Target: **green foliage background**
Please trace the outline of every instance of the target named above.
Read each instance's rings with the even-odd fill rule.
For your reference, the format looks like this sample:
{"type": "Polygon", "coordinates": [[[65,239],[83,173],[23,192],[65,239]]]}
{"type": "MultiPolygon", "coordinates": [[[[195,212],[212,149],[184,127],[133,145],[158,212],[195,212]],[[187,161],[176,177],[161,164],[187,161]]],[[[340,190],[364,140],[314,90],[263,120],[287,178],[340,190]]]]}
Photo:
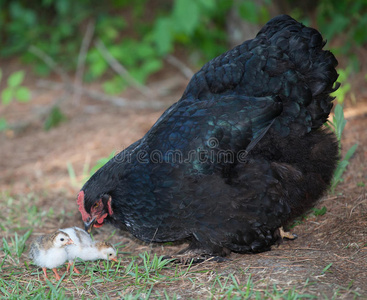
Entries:
{"type": "MultiPolygon", "coordinates": [[[[343,103],[346,95],[351,92],[351,85],[348,81],[351,74],[360,71],[361,63],[358,58],[356,48],[367,45],[367,0],[343,0],[339,1],[325,0],[303,3],[291,0],[188,0],[112,0],[108,1],[90,0],[0,0],[0,59],[17,57],[32,67],[36,76],[48,76],[51,71],[50,66],[30,51],[30,47],[37,48],[46,54],[65,71],[72,72],[76,71],[80,49],[88,24],[94,23],[93,40],[102,42],[110,54],[122,65],[137,82],[144,84],[150,76],[163,68],[165,56],[173,53],[193,65],[199,67],[205,62],[229,49],[228,21],[233,10],[237,11],[241,18],[251,24],[264,25],[272,16],[271,12],[275,6],[279,12],[289,14],[306,25],[317,26],[337,57],[343,57],[343,61],[347,61],[347,67],[338,70],[342,86],[335,93],[339,103],[343,103]]],[[[129,84],[124,78],[111,72],[109,64],[100,51],[92,42],[87,52],[86,61],[86,69],[83,80],[88,82],[97,80],[101,82],[105,93],[118,94],[129,84]]],[[[21,85],[25,74],[24,71],[17,71],[2,82],[1,104],[7,105],[14,100],[26,103],[31,97],[28,89],[21,85]]],[[[66,119],[56,106],[51,112],[44,125],[46,131],[62,122],[66,119]]],[[[7,124],[5,118],[0,118],[0,130],[7,129],[7,124]]]]}
{"type": "MultiPolygon", "coordinates": [[[[128,69],[129,73],[139,82],[144,83],[150,75],[163,68],[163,59],[166,55],[175,51],[180,51],[191,58],[191,63],[199,66],[204,62],[228,50],[228,35],[226,29],[228,15],[233,5],[245,21],[262,25],[271,18],[270,7],[275,4],[282,8],[282,12],[289,14],[309,25],[316,23],[328,42],[338,37],[343,39],[341,46],[332,50],[349,57],[356,71],[360,66],[354,51],[355,47],[365,45],[367,41],[366,26],[367,28],[367,2],[363,0],[352,1],[348,0],[337,1],[321,0],[309,4],[306,11],[298,1],[284,0],[274,3],[270,0],[264,0],[262,5],[248,0],[138,0],[134,1],[122,0],[101,1],[97,0],[0,0],[0,39],[2,43],[0,50],[0,57],[20,56],[24,62],[30,63],[38,75],[48,75],[50,71],[48,66],[28,50],[32,44],[49,55],[63,68],[70,71],[75,70],[80,47],[87,23],[94,20],[96,26],[94,37],[102,40],[111,54],[128,69]]],[[[105,93],[119,93],[128,84],[118,76],[108,75],[108,64],[96,48],[91,46],[87,56],[87,70],[84,80],[90,81],[103,78],[105,93]]]]}

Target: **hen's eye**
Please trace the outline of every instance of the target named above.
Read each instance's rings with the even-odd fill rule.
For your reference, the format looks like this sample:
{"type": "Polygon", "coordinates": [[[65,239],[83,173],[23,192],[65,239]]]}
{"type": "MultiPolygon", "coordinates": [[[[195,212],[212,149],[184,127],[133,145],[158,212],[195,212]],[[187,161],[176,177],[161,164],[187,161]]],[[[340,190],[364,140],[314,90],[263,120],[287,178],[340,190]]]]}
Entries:
{"type": "Polygon", "coordinates": [[[94,208],[98,208],[99,204],[100,203],[95,203],[94,206],[94,208]]]}
{"type": "Polygon", "coordinates": [[[64,241],[64,238],[60,238],[61,241],[64,241]]]}

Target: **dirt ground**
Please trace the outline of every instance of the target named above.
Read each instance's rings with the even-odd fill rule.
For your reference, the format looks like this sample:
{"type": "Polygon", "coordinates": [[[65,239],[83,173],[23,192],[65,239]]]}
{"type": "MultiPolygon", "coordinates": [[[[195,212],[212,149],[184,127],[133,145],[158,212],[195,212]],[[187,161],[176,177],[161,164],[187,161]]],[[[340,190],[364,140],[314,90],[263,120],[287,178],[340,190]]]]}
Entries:
{"type": "MultiPolygon", "coordinates": [[[[318,204],[318,208],[325,206],[328,212],[321,216],[311,215],[293,230],[299,237],[294,241],[287,241],[269,252],[253,255],[231,254],[230,261],[219,264],[209,262],[204,268],[212,268],[221,273],[236,273],[239,281],[243,280],[237,269],[248,269],[257,287],[275,284],[288,288],[303,286],[306,281],[310,282],[304,291],[316,295],[334,295],[334,290],[340,290],[341,298],[352,299],[356,292],[367,299],[367,188],[367,100],[358,99],[357,104],[347,106],[345,111],[348,120],[343,139],[343,153],[357,142],[358,148],[344,176],[344,182],[338,186],[335,193],[326,195],[318,204]]],[[[47,132],[41,129],[41,121],[34,121],[25,130],[0,133],[0,190],[14,196],[31,194],[39,196],[39,205],[46,210],[51,207],[56,211],[66,210],[64,220],[47,220],[43,229],[51,232],[55,227],[82,226],[76,203],[76,195],[82,184],[83,167],[88,164],[92,166],[102,157],[106,157],[114,150],[119,151],[144,135],[164,110],[119,108],[108,103],[94,100],[83,97],[79,103],[75,104],[71,95],[63,108],[68,118],[67,122],[47,132]],[[76,183],[72,184],[67,168],[68,163],[72,165],[77,177],[76,183]]],[[[49,106],[53,99],[63,93],[63,91],[37,87],[36,83],[32,82],[32,102],[26,105],[14,104],[1,111],[11,123],[30,119],[41,109],[49,106]]],[[[126,251],[137,253],[148,250],[161,254],[172,254],[185,245],[175,246],[147,245],[138,242],[127,233],[121,232],[113,237],[113,242],[123,241],[126,251]]],[[[165,106],[178,100],[187,81],[178,75],[174,79],[164,79],[155,88],[159,93],[166,82],[171,84],[162,97],[165,106]]],[[[103,237],[110,234],[112,227],[104,226],[96,232],[103,237]]],[[[123,95],[131,101],[136,99],[136,91],[130,90],[123,95]]],[[[176,292],[183,294],[187,293],[188,286],[175,286],[176,292]]]]}

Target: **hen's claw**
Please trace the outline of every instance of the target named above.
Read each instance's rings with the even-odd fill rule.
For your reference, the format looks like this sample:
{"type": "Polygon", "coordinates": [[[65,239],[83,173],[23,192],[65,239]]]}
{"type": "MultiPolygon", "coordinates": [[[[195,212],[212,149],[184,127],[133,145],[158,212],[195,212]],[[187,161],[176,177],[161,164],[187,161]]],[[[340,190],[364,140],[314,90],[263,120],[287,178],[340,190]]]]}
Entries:
{"type": "Polygon", "coordinates": [[[297,239],[298,237],[297,235],[286,231],[284,231],[283,227],[280,227],[279,229],[279,233],[282,239],[286,239],[293,240],[297,239]]]}

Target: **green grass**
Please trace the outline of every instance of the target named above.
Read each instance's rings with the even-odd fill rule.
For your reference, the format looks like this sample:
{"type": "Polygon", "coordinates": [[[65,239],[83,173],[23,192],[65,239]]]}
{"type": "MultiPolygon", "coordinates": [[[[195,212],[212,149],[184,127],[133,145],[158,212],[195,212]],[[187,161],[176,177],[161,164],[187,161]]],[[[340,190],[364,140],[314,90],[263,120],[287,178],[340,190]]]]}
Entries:
{"type": "MultiPolygon", "coordinates": [[[[342,177],[348,165],[350,160],[354,154],[359,144],[355,144],[349,148],[345,155],[339,162],[336,169],[332,180],[330,189],[332,193],[334,193],[337,185],[343,181],[342,177]]],[[[342,134],[344,130],[347,121],[344,116],[343,108],[339,103],[335,107],[334,116],[332,122],[328,123],[330,129],[334,131],[338,139],[339,153],[341,157],[341,150],[342,146],[341,142],[342,134]]]]}
{"type": "MultiPolygon", "coordinates": [[[[144,253],[141,257],[130,257],[129,263],[121,262],[109,264],[108,262],[86,262],[84,269],[80,268],[81,275],[71,274],[64,277],[60,280],[42,281],[42,272],[37,270],[31,265],[27,271],[20,266],[13,268],[11,273],[0,279],[0,295],[9,299],[26,299],[31,297],[35,299],[59,299],[78,298],[78,292],[92,299],[107,299],[118,297],[125,299],[147,299],[151,296],[155,299],[177,299],[186,297],[188,290],[182,289],[172,292],[179,285],[191,287],[193,299],[304,299],[318,299],[310,294],[300,292],[295,288],[285,290],[274,285],[266,288],[258,289],[250,273],[246,271],[247,280],[239,282],[238,277],[232,274],[226,275],[215,274],[212,270],[202,270],[197,272],[187,267],[176,267],[161,258],[154,256],[144,253]],[[205,289],[204,296],[195,295],[195,290],[205,289]],[[210,281],[203,281],[203,278],[210,278],[210,281]]],[[[4,268],[5,272],[10,271],[4,268]]]]}
{"type": "Polygon", "coordinates": [[[105,157],[98,160],[94,166],[90,168],[89,162],[85,162],[83,166],[83,168],[81,176],[77,176],[73,166],[72,163],[68,162],[67,164],[67,168],[70,180],[70,182],[73,187],[80,188],[95,172],[103,166],[111,159],[115,156],[116,152],[117,151],[112,151],[108,157],[105,157]]]}
{"type": "MultiPolygon", "coordinates": [[[[77,261],[77,267],[81,274],[64,274],[60,281],[55,281],[51,270],[47,271],[51,281],[44,281],[41,269],[31,263],[27,256],[29,241],[32,231],[41,232],[46,223],[52,220],[58,224],[52,224],[56,228],[73,215],[72,211],[68,212],[61,207],[53,206],[48,208],[41,205],[38,197],[31,195],[15,197],[2,193],[1,197],[2,209],[0,213],[1,222],[0,273],[0,298],[12,299],[109,299],[113,298],[134,299],[241,299],[319,299],[314,293],[310,293],[309,287],[318,284],[308,279],[293,286],[275,285],[264,281],[264,277],[258,280],[255,274],[251,273],[248,268],[244,269],[238,268],[234,271],[221,273],[216,270],[215,266],[209,264],[202,267],[195,265],[177,265],[154,254],[144,252],[137,256],[131,256],[131,253],[123,252],[125,246],[120,243],[114,245],[123,255],[117,263],[105,261],[89,262],[77,261]]],[[[333,179],[332,192],[341,180],[342,176],[357,145],[351,148],[340,162],[333,179]]],[[[340,147],[340,139],[346,123],[341,106],[337,106],[334,119],[331,125],[338,137],[340,147]]],[[[330,299],[336,299],[342,295],[348,294],[352,299],[361,296],[352,290],[352,283],[346,287],[340,287],[335,290],[333,295],[330,299]]],[[[85,165],[82,176],[83,181],[87,178],[111,157],[99,161],[95,167],[89,170],[89,165],[85,165]]],[[[68,165],[70,180],[76,185],[80,186],[72,165],[68,165]]],[[[333,263],[329,263],[318,273],[323,276],[331,272],[333,263]]],[[[315,217],[325,215],[326,207],[313,210],[315,217]]],[[[109,240],[114,237],[116,229],[105,239],[109,240]]],[[[63,274],[65,266],[61,266],[58,273],[63,274]]],[[[326,294],[323,299],[329,299],[326,294]]]]}
{"type": "MultiPolygon", "coordinates": [[[[162,299],[318,299],[314,287],[318,284],[317,279],[294,282],[294,287],[283,283],[274,284],[269,281],[269,277],[261,275],[252,269],[250,265],[244,264],[238,264],[234,269],[233,264],[206,263],[199,265],[188,265],[176,264],[155,254],[145,251],[137,255],[133,255],[125,250],[126,245],[115,243],[119,256],[119,262],[100,261],[92,262],[77,261],[77,267],[81,274],[65,274],[66,266],[59,266],[58,271],[62,278],[58,282],[54,277],[52,271],[48,270],[49,281],[44,281],[42,270],[33,264],[28,258],[29,245],[33,237],[32,232],[41,232],[47,223],[54,220],[56,229],[62,219],[68,219],[70,212],[62,210],[55,212],[44,206],[40,205],[44,201],[33,195],[13,197],[2,193],[0,202],[5,203],[2,212],[2,223],[3,229],[0,233],[0,299],[162,299]]],[[[346,294],[357,297],[351,286],[337,288],[335,292],[335,300],[340,295],[346,294]]],[[[331,263],[320,267],[317,275],[321,274],[325,276],[331,272],[333,267],[331,263]]],[[[116,240],[115,230],[105,239],[116,240]]]]}
{"type": "MultiPolygon", "coordinates": [[[[55,280],[49,271],[50,281],[43,281],[42,271],[32,264],[10,261],[9,257],[17,257],[25,255],[22,244],[29,236],[28,231],[24,236],[7,240],[7,246],[3,249],[5,256],[1,271],[3,275],[0,279],[0,297],[8,299],[68,299],[79,298],[83,295],[90,299],[109,299],[113,298],[134,299],[180,299],[188,296],[194,299],[318,299],[316,296],[303,291],[309,284],[308,280],[304,282],[300,290],[295,287],[286,289],[273,285],[264,286],[263,282],[254,280],[252,274],[248,268],[240,271],[228,274],[221,274],[209,267],[204,269],[190,265],[188,266],[176,265],[156,255],[145,252],[139,255],[121,258],[117,263],[105,261],[93,262],[78,262],[78,268],[82,274],[64,274],[60,281],[55,280]]],[[[322,274],[329,271],[331,264],[322,269],[322,274]]],[[[63,272],[66,267],[62,267],[63,272]]]]}
{"type": "Polygon", "coordinates": [[[15,232],[14,237],[15,238],[11,237],[11,241],[12,242],[8,243],[7,239],[3,238],[2,241],[2,250],[8,258],[12,258],[13,262],[20,263],[19,259],[25,250],[26,246],[25,244],[32,232],[32,230],[28,230],[23,236],[18,236],[17,232],[16,234],[15,232]]]}
{"type": "Polygon", "coordinates": [[[34,227],[42,227],[47,219],[50,218],[56,217],[53,208],[49,208],[48,210],[41,210],[39,206],[36,202],[37,198],[30,194],[26,196],[22,196],[16,199],[5,194],[0,195],[3,201],[1,201],[2,205],[2,209],[0,211],[0,218],[2,221],[0,224],[0,229],[7,233],[12,232],[25,230],[25,229],[34,227]]]}

